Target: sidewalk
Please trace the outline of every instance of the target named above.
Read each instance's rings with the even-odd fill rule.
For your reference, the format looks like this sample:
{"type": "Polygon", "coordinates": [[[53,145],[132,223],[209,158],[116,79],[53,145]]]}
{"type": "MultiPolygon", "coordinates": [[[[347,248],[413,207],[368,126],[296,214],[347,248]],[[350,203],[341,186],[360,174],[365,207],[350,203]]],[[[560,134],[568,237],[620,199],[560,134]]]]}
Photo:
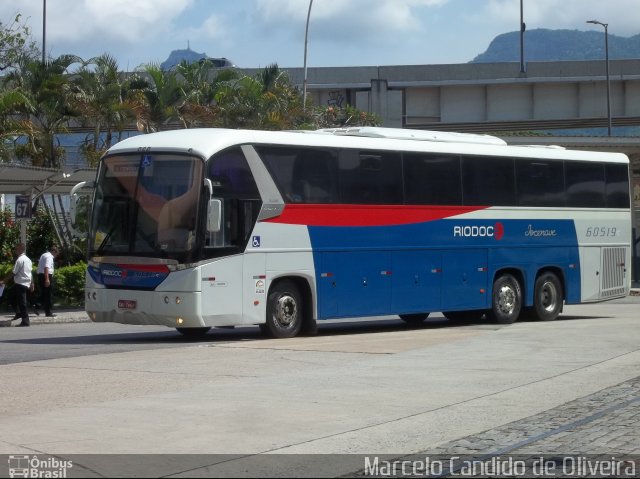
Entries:
{"type": "MultiPolygon", "coordinates": [[[[30,323],[32,325],[37,325],[51,323],[67,323],[90,322],[89,318],[84,310],[79,308],[73,309],[54,309],[55,318],[46,317],[42,311],[40,311],[40,315],[36,315],[30,307],[29,313],[30,323]]],[[[0,312],[0,327],[5,327],[14,326],[20,322],[20,319],[13,321],[12,322],[13,314],[7,311],[0,312]]]]}

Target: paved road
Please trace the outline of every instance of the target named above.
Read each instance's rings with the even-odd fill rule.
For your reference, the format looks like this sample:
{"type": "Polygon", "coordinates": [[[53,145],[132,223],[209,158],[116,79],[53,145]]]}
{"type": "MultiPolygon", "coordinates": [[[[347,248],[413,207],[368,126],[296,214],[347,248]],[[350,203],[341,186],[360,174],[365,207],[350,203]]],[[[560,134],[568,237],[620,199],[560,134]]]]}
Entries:
{"type": "MultiPolygon", "coordinates": [[[[409,329],[397,321],[349,322],[343,325],[323,325],[319,336],[286,340],[261,339],[254,328],[215,332],[198,342],[186,341],[172,331],[86,323],[36,324],[31,328],[1,328],[0,343],[4,365],[0,366],[0,454],[203,454],[146,460],[147,475],[249,475],[255,466],[254,475],[335,475],[355,473],[363,467],[360,455],[384,454],[393,458],[442,454],[474,455],[509,454],[524,456],[535,454],[638,454],[640,352],[639,297],[619,301],[566,308],[561,320],[548,323],[525,322],[503,327],[487,323],[452,325],[437,316],[421,328],[409,329]]],[[[119,463],[126,472],[146,461],[140,456],[77,456],[76,470],[89,475],[119,475],[113,468],[119,463]]]]}

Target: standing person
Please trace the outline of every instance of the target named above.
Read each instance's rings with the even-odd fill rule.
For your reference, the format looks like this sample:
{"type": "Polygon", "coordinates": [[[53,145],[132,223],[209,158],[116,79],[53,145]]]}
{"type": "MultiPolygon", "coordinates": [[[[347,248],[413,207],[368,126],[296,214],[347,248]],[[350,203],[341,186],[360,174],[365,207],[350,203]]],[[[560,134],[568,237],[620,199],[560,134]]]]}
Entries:
{"type": "Polygon", "coordinates": [[[14,319],[21,317],[23,321],[17,326],[26,327],[30,326],[30,322],[27,307],[27,293],[34,290],[34,285],[32,279],[32,261],[25,255],[26,248],[24,243],[21,243],[16,246],[15,251],[17,258],[12,272],[2,281],[0,281],[0,286],[13,277],[17,300],[19,314],[14,319]]]}
{"type": "Polygon", "coordinates": [[[41,293],[41,301],[47,317],[56,317],[52,312],[52,297],[54,278],[54,259],[58,253],[58,248],[54,245],[48,250],[42,254],[39,260],[37,272],[39,285],[41,293]]]}

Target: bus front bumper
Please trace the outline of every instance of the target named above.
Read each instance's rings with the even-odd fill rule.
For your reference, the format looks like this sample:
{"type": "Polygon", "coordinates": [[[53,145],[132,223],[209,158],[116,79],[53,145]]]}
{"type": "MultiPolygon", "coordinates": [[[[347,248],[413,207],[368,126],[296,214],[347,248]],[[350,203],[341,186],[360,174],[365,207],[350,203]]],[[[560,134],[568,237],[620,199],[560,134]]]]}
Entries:
{"type": "Polygon", "coordinates": [[[114,289],[92,288],[86,288],[85,309],[92,321],[97,322],[112,322],[137,325],[162,325],[174,328],[206,327],[200,309],[200,292],[183,292],[127,291],[114,289]]]}

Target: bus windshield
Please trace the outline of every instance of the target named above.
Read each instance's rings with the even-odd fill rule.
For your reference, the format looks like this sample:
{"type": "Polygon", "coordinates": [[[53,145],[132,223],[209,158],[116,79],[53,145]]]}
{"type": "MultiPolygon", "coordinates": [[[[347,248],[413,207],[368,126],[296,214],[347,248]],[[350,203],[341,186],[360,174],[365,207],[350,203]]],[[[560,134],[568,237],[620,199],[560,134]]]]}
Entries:
{"type": "Polygon", "coordinates": [[[99,175],[95,194],[89,245],[90,256],[116,255],[121,256],[158,256],[182,260],[196,247],[196,233],[198,206],[201,191],[203,161],[193,157],[165,154],[135,153],[108,157],[103,160],[99,175]]]}

